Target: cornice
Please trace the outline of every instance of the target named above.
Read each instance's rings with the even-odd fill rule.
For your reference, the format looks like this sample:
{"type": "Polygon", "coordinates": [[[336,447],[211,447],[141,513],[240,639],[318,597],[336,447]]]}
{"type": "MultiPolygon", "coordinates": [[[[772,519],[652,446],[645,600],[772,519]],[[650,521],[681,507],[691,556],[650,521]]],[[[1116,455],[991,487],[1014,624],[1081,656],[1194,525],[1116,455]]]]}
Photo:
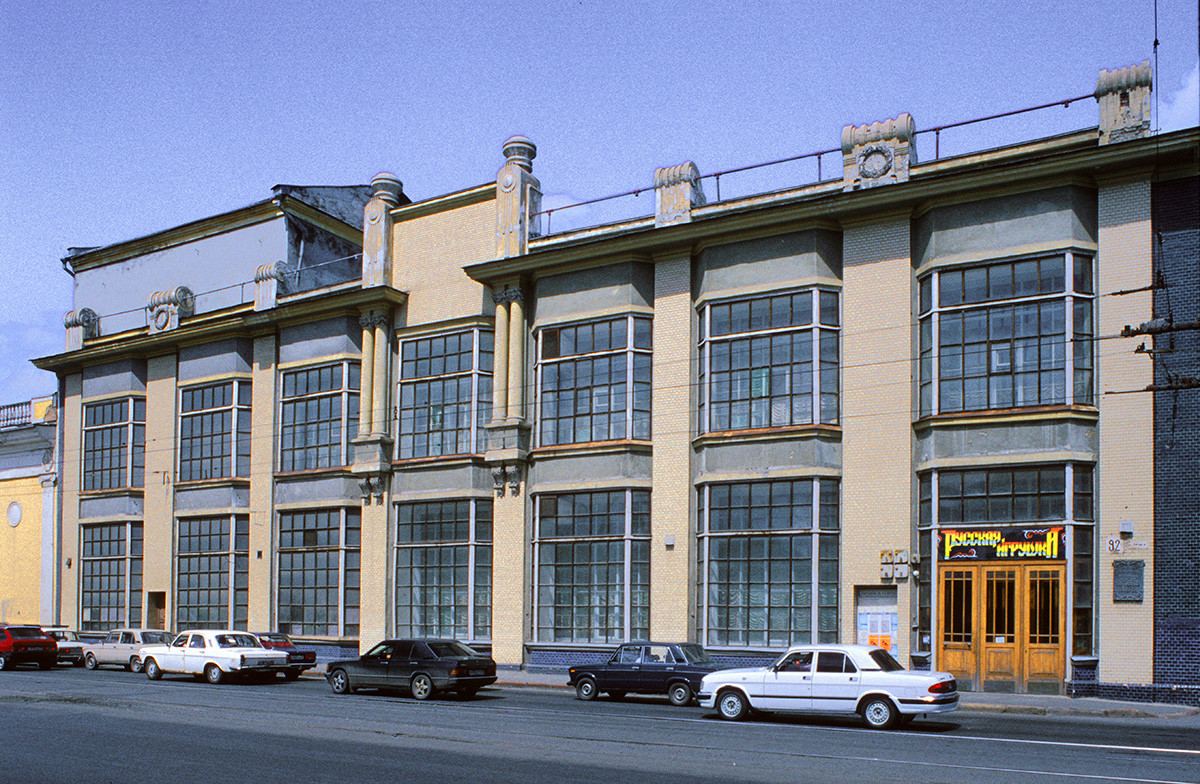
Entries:
{"type": "Polygon", "coordinates": [[[277,308],[256,312],[251,302],[211,314],[205,314],[189,319],[177,329],[152,335],[145,328],[87,342],[83,349],[34,359],[33,364],[40,369],[62,373],[100,362],[124,358],[155,356],[177,351],[179,347],[229,337],[251,337],[276,331],[281,327],[342,313],[356,318],[363,306],[400,306],[407,300],[407,294],[386,286],[365,288],[358,287],[342,289],[292,302],[284,301],[277,308]]]}

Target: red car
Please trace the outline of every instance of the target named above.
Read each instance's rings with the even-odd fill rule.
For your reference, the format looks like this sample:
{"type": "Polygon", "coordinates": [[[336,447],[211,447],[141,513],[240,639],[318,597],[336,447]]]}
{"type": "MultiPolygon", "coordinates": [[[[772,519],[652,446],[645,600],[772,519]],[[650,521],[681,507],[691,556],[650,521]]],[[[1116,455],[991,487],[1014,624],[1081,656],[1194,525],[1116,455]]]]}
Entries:
{"type": "Polygon", "coordinates": [[[37,626],[0,624],[0,670],[8,670],[18,663],[36,663],[42,670],[48,670],[54,667],[57,659],[57,642],[37,626]]]}
{"type": "Polygon", "coordinates": [[[312,651],[305,651],[298,648],[286,634],[274,632],[254,633],[264,647],[270,649],[287,652],[289,668],[285,672],[285,677],[289,680],[297,679],[305,670],[316,666],[316,653],[312,651]]]}

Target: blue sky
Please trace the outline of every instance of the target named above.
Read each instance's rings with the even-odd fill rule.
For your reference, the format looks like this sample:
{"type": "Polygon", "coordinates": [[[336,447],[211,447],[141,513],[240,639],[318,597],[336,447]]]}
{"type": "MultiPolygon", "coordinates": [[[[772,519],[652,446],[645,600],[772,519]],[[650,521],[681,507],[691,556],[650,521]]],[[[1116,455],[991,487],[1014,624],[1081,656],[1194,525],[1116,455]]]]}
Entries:
{"type": "MultiPolygon", "coordinates": [[[[274,184],[364,184],[378,171],[392,171],[415,201],[490,181],[502,162],[501,142],[523,132],[539,145],[535,168],[550,207],[651,185],[654,168],[692,160],[706,173],[839,146],[841,126],[887,119],[907,110],[923,128],[1092,93],[1098,72],[1154,59],[1154,0],[1070,0],[1053,4],[837,2],[645,2],[578,0],[559,2],[228,2],[0,0],[0,116],[5,152],[0,174],[0,301],[0,405],[54,391],[55,381],[27,360],[63,350],[62,313],[72,308],[70,280],[59,262],[70,246],[107,245],[265,199],[274,184]]],[[[1157,99],[1163,129],[1197,125],[1200,70],[1196,0],[1159,0],[1157,99]]],[[[942,136],[942,154],[1095,125],[1095,103],[1090,101],[942,136]]],[[[925,135],[917,148],[922,160],[933,156],[925,135]]]]}

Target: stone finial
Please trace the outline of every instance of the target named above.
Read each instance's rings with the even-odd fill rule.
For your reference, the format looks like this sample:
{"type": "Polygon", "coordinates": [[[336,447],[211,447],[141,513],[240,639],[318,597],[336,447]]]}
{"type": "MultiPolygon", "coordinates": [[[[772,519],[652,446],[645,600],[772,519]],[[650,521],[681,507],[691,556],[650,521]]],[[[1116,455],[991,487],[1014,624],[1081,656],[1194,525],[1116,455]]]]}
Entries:
{"type": "Polygon", "coordinates": [[[1099,113],[1099,141],[1101,145],[1147,136],[1150,132],[1151,98],[1153,73],[1150,63],[1148,59],[1137,65],[1111,71],[1100,71],[1094,95],[1098,103],[1099,113]]]}
{"type": "Polygon", "coordinates": [[[692,209],[707,203],[702,188],[698,169],[692,161],[674,166],[656,169],[654,177],[655,197],[655,226],[690,222],[692,209]]]}
{"type": "Polygon", "coordinates": [[[393,207],[400,205],[400,198],[403,194],[403,183],[394,175],[387,172],[380,172],[372,179],[371,184],[375,190],[374,198],[381,200],[393,207]]]}
{"type": "Polygon", "coordinates": [[[496,240],[496,258],[506,258],[527,253],[529,239],[540,235],[540,222],[541,198],[540,183],[532,173],[532,161],[536,154],[536,147],[532,141],[522,135],[515,135],[505,141],[502,148],[507,161],[498,172],[496,188],[497,217],[496,240]]]}
{"type": "Polygon", "coordinates": [[[503,153],[509,163],[516,165],[528,173],[532,173],[532,161],[536,156],[536,145],[529,139],[522,135],[514,135],[505,141],[502,148],[503,153]]]}
{"type": "Polygon", "coordinates": [[[194,314],[195,298],[193,293],[187,286],[180,286],[173,290],[157,292],[151,294],[147,308],[149,312],[149,326],[151,334],[178,328],[181,318],[189,317],[194,314]]]}
{"type": "Polygon", "coordinates": [[[266,310],[276,307],[279,294],[287,292],[287,285],[289,280],[294,273],[284,261],[277,261],[271,264],[260,265],[256,270],[255,277],[255,301],[254,310],[259,311],[266,310]]]}
{"type": "Polygon", "coordinates": [[[65,313],[63,323],[67,330],[66,339],[66,351],[80,350],[85,340],[97,338],[100,333],[99,317],[94,311],[88,308],[81,308],[65,313]]]}
{"type": "Polygon", "coordinates": [[[897,118],[860,126],[846,125],[842,133],[842,146],[844,169],[844,190],[852,190],[908,181],[910,165],[917,162],[915,143],[915,122],[909,113],[902,113],[897,118]]]}

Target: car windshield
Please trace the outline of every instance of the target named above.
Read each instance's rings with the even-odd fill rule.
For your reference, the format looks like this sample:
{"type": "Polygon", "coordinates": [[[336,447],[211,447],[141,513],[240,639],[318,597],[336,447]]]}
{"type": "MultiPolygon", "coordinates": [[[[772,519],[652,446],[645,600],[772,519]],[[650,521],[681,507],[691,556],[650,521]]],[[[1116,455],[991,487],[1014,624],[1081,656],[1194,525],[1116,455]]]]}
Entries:
{"type": "Polygon", "coordinates": [[[427,643],[435,656],[439,658],[450,658],[464,656],[478,656],[477,652],[467,646],[455,641],[432,641],[427,643]]]}
{"type": "Polygon", "coordinates": [[[78,641],[78,637],[75,633],[71,631],[55,630],[48,633],[50,636],[59,641],[78,641]]]}
{"type": "Polygon", "coordinates": [[[869,656],[879,667],[882,671],[889,672],[903,670],[904,668],[890,653],[882,649],[875,649],[870,651],[869,656]]]}
{"type": "Polygon", "coordinates": [[[247,634],[222,634],[216,636],[216,640],[218,647],[224,648],[245,647],[262,647],[256,638],[247,634]]]}
{"type": "Polygon", "coordinates": [[[684,644],[679,646],[689,663],[696,664],[705,664],[714,663],[715,661],[702,646],[695,644],[684,644]]]}
{"type": "Polygon", "coordinates": [[[39,639],[45,636],[43,632],[39,629],[31,627],[12,627],[8,629],[13,639],[39,639]]]}

